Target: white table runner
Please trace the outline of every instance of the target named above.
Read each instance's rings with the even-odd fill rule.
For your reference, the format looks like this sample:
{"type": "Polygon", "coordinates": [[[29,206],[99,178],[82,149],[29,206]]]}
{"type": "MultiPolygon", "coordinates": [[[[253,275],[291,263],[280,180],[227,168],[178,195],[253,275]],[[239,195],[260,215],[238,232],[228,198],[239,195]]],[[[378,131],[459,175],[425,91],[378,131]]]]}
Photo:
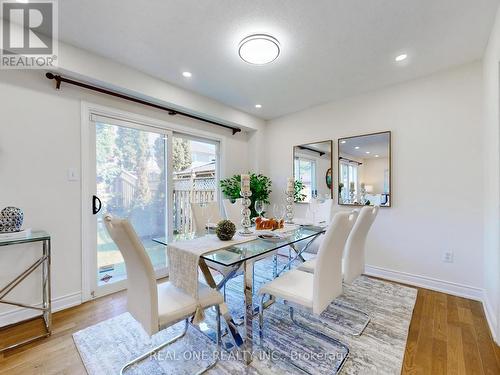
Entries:
{"type": "MultiPolygon", "coordinates": [[[[208,235],[190,240],[174,242],[168,245],[167,252],[169,264],[169,279],[171,283],[199,301],[198,290],[198,270],[199,258],[204,254],[250,241],[255,240],[256,236],[241,236],[237,234],[229,241],[222,241],[218,239],[216,235],[208,235]]],[[[204,312],[200,305],[198,305],[193,322],[198,323],[204,319],[204,312]]]]}

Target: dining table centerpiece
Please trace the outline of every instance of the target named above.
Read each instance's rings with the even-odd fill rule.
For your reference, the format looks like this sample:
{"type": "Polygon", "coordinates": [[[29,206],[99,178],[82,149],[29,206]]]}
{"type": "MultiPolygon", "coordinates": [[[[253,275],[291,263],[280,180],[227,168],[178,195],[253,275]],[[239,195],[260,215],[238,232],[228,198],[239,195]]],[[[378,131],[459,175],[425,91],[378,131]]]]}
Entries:
{"type": "Polygon", "coordinates": [[[236,232],[236,227],[234,223],[229,220],[223,220],[219,221],[216,227],[215,232],[218,238],[222,241],[227,241],[231,240],[236,232]]]}
{"type": "MultiPolygon", "coordinates": [[[[249,208],[251,212],[250,219],[259,216],[255,209],[255,201],[262,201],[266,206],[270,204],[269,198],[270,198],[272,182],[270,178],[264,175],[249,172],[249,173],[243,176],[249,176],[249,184],[251,195],[249,196],[250,202],[249,208]]],[[[220,181],[221,190],[225,197],[230,200],[235,201],[241,197],[241,175],[238,174],[220,181]]]]}

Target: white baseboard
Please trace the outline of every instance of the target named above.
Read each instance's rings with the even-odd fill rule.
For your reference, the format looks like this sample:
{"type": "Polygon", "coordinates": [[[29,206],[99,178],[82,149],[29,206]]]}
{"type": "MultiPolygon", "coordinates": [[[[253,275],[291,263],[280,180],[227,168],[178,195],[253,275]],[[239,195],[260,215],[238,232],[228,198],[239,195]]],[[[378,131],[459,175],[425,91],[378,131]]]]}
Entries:
{"type": "Polygon", "coordinates": [[[480,288],[465,285],[424,276],[420,276],[399,271],[390,270],[375,266],[365,265],[365,275],[373,276],[389,280],[428,289],[474,300],[482,302],[488,324],[493,338],[496,343],[500,345],[500,335],[497,318],[495,313],[484,290],[480,288]]]}
{"type": "Polygon", "coordinates": [[[483,298],[483,305],[487,321],[493,337],[494,341],[500,346],[500,329],[498,320],[494,310],[487,295],[485,291],[483,298]]]}
{"type": "Polygon", "coordinates": [[[404,272],[391,270],[375,266],[365,265],[365,273],[370,276],[373,276],[410,285],[424,288],[449,294],[483,302],[484,294],[483,289],[452,282],[437,279],[429,277],[416,275],[404,272]]]}
{"type": "MultiPolygon", "coordinates": [[[[41,314],[40,312],[35,310],[20,308],[16,308],[2,313],[0,313],[0,327],[4,326],[28,319],[41,314]]],[[[81,304],[81,292],[77,292],[52,299],[52,312],[54,312],[62,310],[81,304]]],[[[37,307],[41,307],[41,303],[32,305],[37,307]]]]}

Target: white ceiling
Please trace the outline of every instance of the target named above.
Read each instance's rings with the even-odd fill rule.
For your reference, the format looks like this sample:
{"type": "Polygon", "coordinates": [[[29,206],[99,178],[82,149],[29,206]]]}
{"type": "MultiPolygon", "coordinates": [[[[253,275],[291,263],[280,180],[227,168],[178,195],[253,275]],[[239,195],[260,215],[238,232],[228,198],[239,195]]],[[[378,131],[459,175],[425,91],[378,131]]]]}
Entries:
{"type": "Polygon", "coordinates": [[[270,119],[323,103],[429,74],[453,66],[482,58],[499,0],[203,0],[152,0],[148,1],[116,0],[64,0],[59,2],[61,40],[128,65],[156,77],[266,119],[270,119]],[[282,53],[274,63],[264,66],[252,66],[242,61],[237,54],[238,43],[246,36],[255,33],[269,33],[281,41],[282,53]],[[394,62],[394,56],[404,52],[409,54],[408,62],[399,65],[394,62]],[[182,77],[181,72],[192,71],[193,77],[189,79],[182,77]],[[253,108],[256,103],[263,104],[261,109],[253,108]]]}

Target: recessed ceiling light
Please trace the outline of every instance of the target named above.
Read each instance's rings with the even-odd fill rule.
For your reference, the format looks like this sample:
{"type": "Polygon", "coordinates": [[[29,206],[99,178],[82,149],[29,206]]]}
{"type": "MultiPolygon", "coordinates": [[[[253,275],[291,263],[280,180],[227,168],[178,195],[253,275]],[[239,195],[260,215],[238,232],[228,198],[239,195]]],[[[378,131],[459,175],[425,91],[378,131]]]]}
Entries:
{"type": "Polygon", "coordinates": [[[188,78],[192,77],[192,73],[188,71],[184,71],[183,73],[182,71],[182,75],[186,78],[188,78]]]}
{"type": "Polygon", "coordinates": [[[380,157],[378,156],[380,155],[375,155],[376,158],[380,157]]]}
{"type": "Polygon", "coordinates": [[[344,144],[347,142],[344,140],[339,143],[344,144]]]}
{"type": "Polygon", "coordinates": [[[262,105],[261,104],[257,104],[256,103],[255,108],[262,108],[262,105]]]}
{"type": "Polygon", "coordinates": [[[241,59],[250,64],[261,65],[267,64],[275,60],[280,55],[280,45],[277,39],[269,35],[263,34],[255,34],[247,37],[242,40],[239,45],[238,52],[241,59]]]}
{"type": "Polygon", "coordinates": [[[369,154],[370,154],[370,151],[367,151],[364,153],[369,154]]]}
{"type": "Polygon", "coordinates": [[[356,150],[360,148],[359,146],[355,146],[355,148],[356,150]]]}
{"type": "Polygon", "coordinates": [[[408,55],[406,54],[401,54],[397,56],[396,55],[395,60],[397,62],[401,62],[407,59],[408,55]]]}

